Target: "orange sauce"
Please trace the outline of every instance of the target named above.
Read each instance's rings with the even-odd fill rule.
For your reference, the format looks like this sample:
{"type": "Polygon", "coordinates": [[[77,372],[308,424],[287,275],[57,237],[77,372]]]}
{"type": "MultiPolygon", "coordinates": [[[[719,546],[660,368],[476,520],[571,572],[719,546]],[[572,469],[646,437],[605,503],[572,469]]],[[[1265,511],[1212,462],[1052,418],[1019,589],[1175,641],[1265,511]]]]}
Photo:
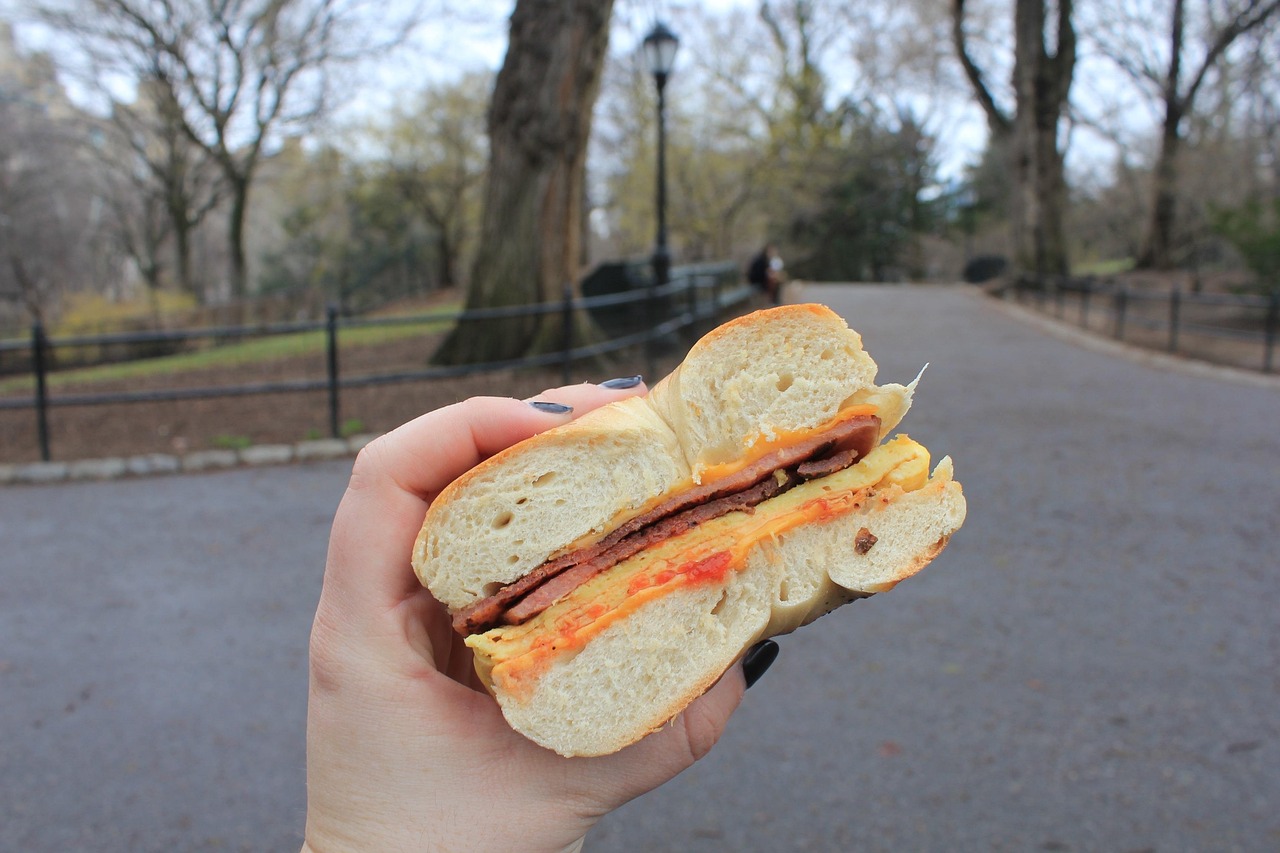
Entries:
{"type": "Polygon", "coordinates": [[[548,630],[541,632],[526,652],[497,664],[492,671],[493,678],[515,697],[527,692],[557,654],[578,649],[617,620],[631,614],[646,603],[686,586],[725,583],[730,573],[743,567],[747,555],[757,542],[774,537],[802,524],[823,522],[856,508],[862,502],[867,489],[812,498],[784,515],[752,524],[750,519],[730,536],[720,536],[709,542],[700,543],[699,552],[673,566],[669,561],[658,560],[631,579],[622,598],[611,604],[598,601],[582,603],[556,615],[548,630]]]}

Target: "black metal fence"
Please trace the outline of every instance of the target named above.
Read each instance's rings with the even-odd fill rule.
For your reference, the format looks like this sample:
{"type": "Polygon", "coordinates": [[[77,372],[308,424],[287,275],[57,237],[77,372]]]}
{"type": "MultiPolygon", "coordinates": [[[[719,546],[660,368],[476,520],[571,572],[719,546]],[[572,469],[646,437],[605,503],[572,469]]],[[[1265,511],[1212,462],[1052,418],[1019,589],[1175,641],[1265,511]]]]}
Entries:
{"type": "Polygon", "coordinates": [[[0,410],[33,409],[42,460],[50,461],[50,412],[59,407],[107,405],[327,391],[330,435],[340,436],[341,389],[434,380],[520,368],[559,366],[567,384],[572,363],[632,347],[645,346],[650,375],[655,375],[655,349],[661,342],[713,319],[751,298],[752,290],[741,282],[741,271],[732,262],[677,267],[668,286],[634,288],[611,294],[581,298],[567,284],[561,300],[506,308],[442,311],[410,316],[374,318],[341,316],[331,305],[324,320],[120,334],[49,337],[40,325],[33,326],[28,341],[0,341],[0,357],[21,358],[34,380],[32,394],[0,398],[0,410]],[[324,332],[326,377],[203,387],[187,387],[103,393],[51,393],[48,380],[57,352],[70,349],[153,346],[166,352],[203,341],[217,343],[319,331],[324,332]],[[341,332],[348,329],[439,324],[547,315],[559,315],[562,339],[559,350],[531,357],[457,366],[432,366],[419,369],[345,376],[340,373],[341,332]],[[573,336],[575,312],[616,309],[635,304],[633,330],[600,342],[576,343],[573,336]]]}
{"type": "Polygon", "coordinates": [[[1095,277],[1070,277],[1024,276],[1013,279],[1001,292],[1007,298],[1034,305],[1041,310],[1112,338],[1174,353],[1273,373],[1277,336],[1280,331],[1280,289],[1273,289],[1268,296],[1196,292],[1176,288],[1164,290],[1131,287],[1112,279],[1095,277]]]}

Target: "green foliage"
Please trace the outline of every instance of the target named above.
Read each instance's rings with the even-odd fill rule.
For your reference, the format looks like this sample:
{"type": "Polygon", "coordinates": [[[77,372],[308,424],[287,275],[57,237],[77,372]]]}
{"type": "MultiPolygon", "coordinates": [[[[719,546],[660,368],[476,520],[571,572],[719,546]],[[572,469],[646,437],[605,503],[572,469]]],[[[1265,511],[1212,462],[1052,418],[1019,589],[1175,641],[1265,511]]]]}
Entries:
{"type": "MultiPolygon", "coordinates": [[[[356,417],[344,421],[339,427],[339,437],[346,438],[363,433],[366,429],[364,422],[356,417]]],[[[304,440],[309,441],[321,440],[328,437],[327,430],[316,427],[309,427],[304,434],[304,440]]]]}
{"type": "Polygon", "coordinates": [[[1240,252],[1249,268],[1258,278],[1257,286],[1259,290],[1269,290],[1280,286],[1280,197],[1265,200],[1255,196],[1236,208],[1213,208],[1210,213],[1210,222],[1214,232],[1226,239],[1240,252]]]}
{"type": "Polygon", "coordinates": [[[291,192],[291,206],[282,219],[285,243],[264,257],[263,291],[317,289],[349,311],[367,311],[391,300],[460,284],[479,211],[478,193],[485,166],[484,118],[490,84],[489,74],[470,74],[453,83],[426,89],[414,104],[391,113],[382,124],[363,129],[358,159],[328,149],[310,157],[303,174],[309,178],[291,192]]]}
{"type": "Polygon", "coordinates": [[[922,276],[923,270],[914,250],[918,235],[932,228],[941,211],[921,196],[933,180],[932,141],[916,121],[905,115],[896,128],[851,110],[845,110],[839,144],[814,152],[809,172],[827,182],[816,194],[816,203],[793,214],[787,226],[788,241],[800,253],[800,259],[790,264],[792,274],[804,278],[834,281],[885,281],[922,276]]]}
{"type": "Polygon", "coordinates": [[[262,292],[315,289],[347,309],[355,311],[367,310],[395,298],[426,291],[430,284],[426,271],[432,268],[433,257],[425,231],[397,197],[388,193],[385,182],[351,166],[343,171],[330,193],[299,202],[283,219],[284,245],[263,257],[262,292]]]}
{"type": "Polygon", "coordinates": [[[218,449],[241,450],[245,449],[253,445],[253,440],[247,436],[232,434],[219,434],[213,438],[211,442],[214,447],[218,449]]]}

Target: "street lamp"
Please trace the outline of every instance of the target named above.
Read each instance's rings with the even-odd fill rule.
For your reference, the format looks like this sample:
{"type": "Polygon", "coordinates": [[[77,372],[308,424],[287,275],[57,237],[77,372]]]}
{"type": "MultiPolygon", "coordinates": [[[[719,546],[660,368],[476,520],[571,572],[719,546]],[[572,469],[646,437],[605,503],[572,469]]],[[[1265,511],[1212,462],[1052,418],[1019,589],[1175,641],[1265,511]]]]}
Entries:
{"type": "Polygon", "coordinates": [[[656,243],[653,261],[655,284],[659,286],[669,283],[671,260],[667,242],[666,212],[665,127],[665,87],[673,67],[680,40],[665,24],[658,22],[642,43],[648,63],[656,84],[658,98],[657,105],[657,228],[656,243]]]}

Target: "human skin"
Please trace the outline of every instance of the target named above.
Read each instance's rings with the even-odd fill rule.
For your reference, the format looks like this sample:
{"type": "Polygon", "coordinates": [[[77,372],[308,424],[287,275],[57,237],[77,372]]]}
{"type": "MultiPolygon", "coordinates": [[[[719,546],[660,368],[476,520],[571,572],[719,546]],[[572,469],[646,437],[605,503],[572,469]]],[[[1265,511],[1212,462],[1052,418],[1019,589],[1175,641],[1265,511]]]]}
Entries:
{"type": "Polygon", "coordinates": [[[428,413],[372,442],[359,455],[333,523],[323,584],[312,631],[307,739],[307,810],[305,852],[513,849],[527,851],[577,850],[599,817],[674,777],[710,751],[745,690],[741,665],[734,666],[708,692],[657,733],[614,754],[596,758],[563,758],[512,731],[474,673],[471,653],[451,627],[448,613],[415,578],[408,558],[430,502],[452,480],[482,460],[519,441],[613,401],[647,392],[642,383],[626,389],[583,384],[547,390],[532,400],[564,404],[571,412],[550,411],[516,399],[478,397],[428,413]]]}

